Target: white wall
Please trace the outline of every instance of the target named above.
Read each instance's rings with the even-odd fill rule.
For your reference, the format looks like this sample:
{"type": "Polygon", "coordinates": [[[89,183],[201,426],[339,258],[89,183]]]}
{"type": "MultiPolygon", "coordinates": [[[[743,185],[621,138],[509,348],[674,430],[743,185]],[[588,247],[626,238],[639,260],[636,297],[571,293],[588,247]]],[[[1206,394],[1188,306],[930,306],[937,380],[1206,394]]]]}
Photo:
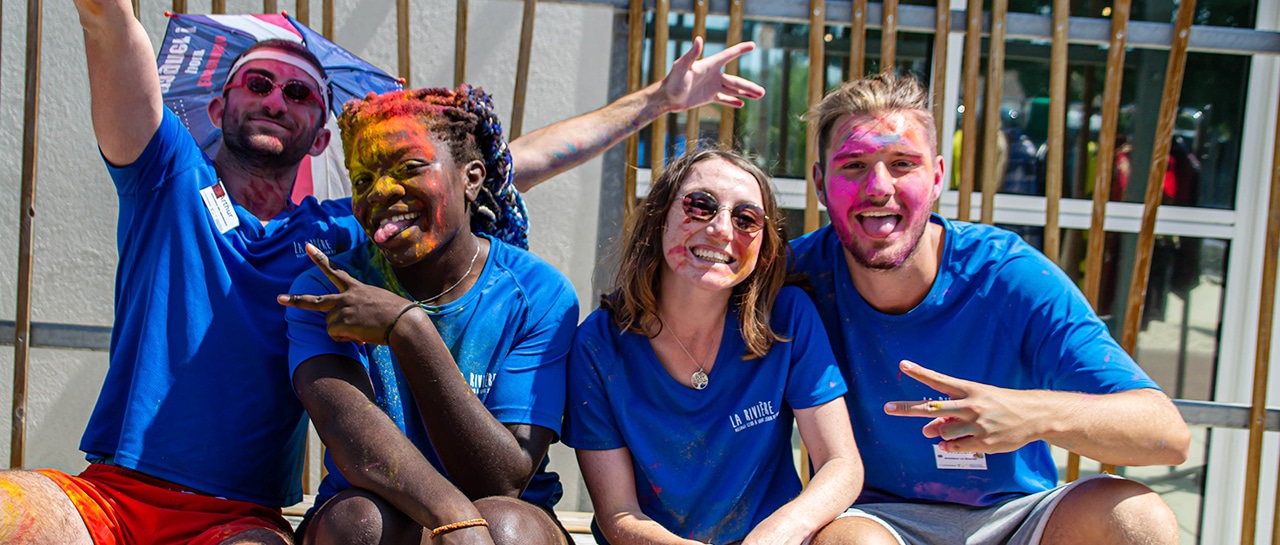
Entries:
{"type": "MultiPolygon", "coordinates": [[[[88,89],[81,31],[71,1],[59,0],[44,4],[34,284],[33,320],[107,326],[111,323],[115,251],[116,195],[99,157],[89,124],[88,89]]],[[[614,13],[607,8],[543,3],[538,8],[524,124],[525,131],[602,106],[607,101],[614,13]]],[[[27,466],[77,470],[85,464],[76,448],[107,366],[106,353],[39,349],[32,352],[28,399],[27,466]]],[[[3,3],[0,43],[0,319],[14,319],[16,306],[19,193],[21,185],[26,34],[26,4],[12,0],[3,3]]],[[[591,282],[595,259],[601,161],[597,160],[544,184],[529,196],[532,249],[565,272],[579,289],[585,312],[592,307],[591,282]]],[[[468,81],[489,90],[509,127],[523,2],[513,0],[476,0],[470,5],[468,81]]],[[[425,0],[412,3],[412,86],[452,86],[453,74],[454,0],[425,0]]],[[[395,0],[337,0],[334,40],[389,72],[397,72],[395,0]]],[[[8,465],[13,352],[1,350],[0,365],[0,464],[8,465]]],[[[143,0],[143,21],[156,47],[163,34],[168,1],[143,0]]],[[[577,474],[566,451],[557,451],[557,464],[563,473],[577,474]]],[[[571,509],[578,507],[577,484],[570,482],[564,506],[571,509]]],[[[260,9],[260,2],[232,2],[229,11],[260,9]]],[[[211,7],[206,0],[188,3],[192,13],[207,13],[211,7]]],[[[320,27],[320,2],[312,1],[312,27],[320,27]]],[[[281,8],[294,12],[293,2],[281,2],[281,8]]]]}

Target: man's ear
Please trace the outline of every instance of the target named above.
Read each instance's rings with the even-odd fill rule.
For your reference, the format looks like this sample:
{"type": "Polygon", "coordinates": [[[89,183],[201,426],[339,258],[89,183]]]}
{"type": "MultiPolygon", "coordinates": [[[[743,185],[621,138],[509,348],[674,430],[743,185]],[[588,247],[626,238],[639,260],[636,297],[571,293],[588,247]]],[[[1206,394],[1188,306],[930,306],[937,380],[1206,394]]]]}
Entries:
{"type": "Polygon", "coordinates": [[[212,123],[216,128],[221,129],[222,118],[225,111],[225,97],[220,95],[214,98],[207,106],[207,112],[212,123]]]}
{"type": "Polygon", "coordinates": [[[311,156],[319,156],[326,150],[331,138],[331,131],[325,127],[321,127],[318,131],[308,152],[311,156]]]}
{"type": "Polygon", "coordinates": [[[472,202],[477,198],[483,183],[487,176],[487,171],[483,163],[478,160],[472,160],[464,166],[466,180],[465,181],[465,193],[468,202],[472,202]]]}
{"type": "Polygon", "coordinates": [[[947,177],[943,157],[939,154],[935,159],[935,181],[932,192],[933,192],[932,199],[935,201],[939,199],[946,186],[947,177]]]}
{"type": "Polygon", "coordinates": [[[815,162],[812,166],[812,174],[814,182],[816,194],[819,202],[825,205],[826,204],[825,191],[825,182],[820,162],[815,162]]]}

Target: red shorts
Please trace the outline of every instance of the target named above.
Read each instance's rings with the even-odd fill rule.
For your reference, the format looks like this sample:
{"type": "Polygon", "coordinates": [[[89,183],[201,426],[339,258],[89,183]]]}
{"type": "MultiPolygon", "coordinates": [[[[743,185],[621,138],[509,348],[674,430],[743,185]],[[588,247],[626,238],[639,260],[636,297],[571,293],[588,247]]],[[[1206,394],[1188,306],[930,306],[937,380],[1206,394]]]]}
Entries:
{"type": "Polygon", "coordinates": [[[291,526],[282,516],[281,511],[252,503],[218,498],[131,470],[105,464],[92,464],[77,477],[55,470],[36,470],[54,481],[69,497],[84,521],[95,545],[163,545],[172,544],[215,545],[232,536],[255,529],[265,529],[288,538],[291,534],[291,526]]]}

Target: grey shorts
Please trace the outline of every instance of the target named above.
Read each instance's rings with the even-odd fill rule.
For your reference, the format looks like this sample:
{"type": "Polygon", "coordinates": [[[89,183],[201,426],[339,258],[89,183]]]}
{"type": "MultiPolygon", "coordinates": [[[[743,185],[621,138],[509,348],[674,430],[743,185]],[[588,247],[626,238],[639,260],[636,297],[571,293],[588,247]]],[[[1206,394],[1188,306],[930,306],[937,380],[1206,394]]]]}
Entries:
{"type": "Polygon", "coordinates": [[[1095,478],[1119,478],[1104,474],[1087,477],[1053,489],[982,508],[954,504],[914,503],[888,503],[862,504],[849,509],[837,518],[863,517],[879,523],[892,533],[901,545],[927,545],[950,544],[979,545],[1038,545],[1050,516],[1062,497],[1078,484],[1095,478]]]}

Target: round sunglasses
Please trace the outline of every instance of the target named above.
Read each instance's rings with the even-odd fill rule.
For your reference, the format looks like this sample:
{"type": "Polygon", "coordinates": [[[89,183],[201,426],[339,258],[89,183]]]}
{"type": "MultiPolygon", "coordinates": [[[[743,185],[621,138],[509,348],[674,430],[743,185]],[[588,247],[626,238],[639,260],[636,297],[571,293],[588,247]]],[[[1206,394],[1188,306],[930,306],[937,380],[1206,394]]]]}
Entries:
{"type": "Polygon", "coordinates": [[[756,233],[764,227],[768,217],[760,206],[750,203],[740,203],[734,206],[721,206],[713,195],[703,191],[692,191],[684,196],[682,202],[682,208],[687,217],[697,222],[710,222],[718,215],[721,210],[728,210],[733,228],[739,232],[746,234],[756,233]]]}
{"type": "Polygon", "coordinates": [[[283,83],[278,83],[264,75],[256,73],[249,73],[242,77],[239,83],[228,85],[227,88],[244,88],[257,95],[264,97],[269,96],[275,89],[279,88],[286,99],[296,103],[303,103],[314,101],[322,106],[319,96],[309,85],[298,80],[289,80],[283,83]]]}

